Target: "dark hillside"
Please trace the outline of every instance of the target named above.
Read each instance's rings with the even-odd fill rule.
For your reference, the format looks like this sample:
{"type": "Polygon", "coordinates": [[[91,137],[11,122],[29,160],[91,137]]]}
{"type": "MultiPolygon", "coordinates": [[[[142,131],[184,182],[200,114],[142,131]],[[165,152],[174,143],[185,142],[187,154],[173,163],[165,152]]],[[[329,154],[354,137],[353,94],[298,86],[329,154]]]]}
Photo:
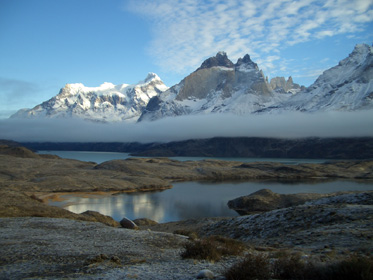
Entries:
{"type": "Polygon", "coordinates": [[[25,147],[35,150],[54,150],[87,151],[122,152],[130,153],[137,156],[147,156],[164,157],[180,156],[225,157],[253,157],[266,158],[270,157],[277,158],[313,158],[336,159],[373,159],[373,137],[355,138],[312,138],[290,139],[261,138],[257,137],[236,137],[232,138],[216,137],[208,139],[193,139],[189,140],[165,143],[122,143],[118,142],[108,143],[38,143],[34,142],[22,143],[25,147]]]}

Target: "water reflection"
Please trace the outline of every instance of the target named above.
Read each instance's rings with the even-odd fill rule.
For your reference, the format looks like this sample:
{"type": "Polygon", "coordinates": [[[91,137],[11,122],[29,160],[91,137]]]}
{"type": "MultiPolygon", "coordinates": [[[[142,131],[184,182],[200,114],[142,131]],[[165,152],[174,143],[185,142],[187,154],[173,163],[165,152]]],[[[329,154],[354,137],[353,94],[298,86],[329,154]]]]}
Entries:
{"type": "Polygon", "coordinates": [[[249,194],[264,188],[270,189],[275,192],[284,194],[305,192],[320,193],[325,193],[338,191],[359,190],[373,190],[373,182],[338,181],[318,183],[302,182],[270,182],[263,181],[259,182],[231,183],[210,183],[188,182],[174,184],[173,188],[165,191],[155,192],[122,194],[111,196],[98,196],[78,197],[69,195],[65,196],[66,200],[63,202],[54,202],[50,204],[63,207],[75,213],[79,213],[89,210],[97,211],[102,214],[111,216],[118,221],[124,217],[132,219],[141,218],[148,218],[160,222],[164,222],[181,220],[193,218],[223,216],[237,216],[237,213],[227,207],[227,202],[232,199],[249,194]]]}

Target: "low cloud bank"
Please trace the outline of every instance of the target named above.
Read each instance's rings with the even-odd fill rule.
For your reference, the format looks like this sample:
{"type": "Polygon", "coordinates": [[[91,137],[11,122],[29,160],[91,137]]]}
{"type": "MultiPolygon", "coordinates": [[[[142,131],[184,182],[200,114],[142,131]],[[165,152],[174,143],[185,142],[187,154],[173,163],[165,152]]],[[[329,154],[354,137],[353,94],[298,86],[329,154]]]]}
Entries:
{"type": "Polygon", "coordinates": [[[329,112],[310,114],[294,112],[277,115],[250,115],[245,117],[228,114],[185,116],[173,118],[167,118],[152,122],[130,123],[111,123],[107,124],[90,122],[77,119],[9,119],[0,121],[0,139],[4,139],[28,142],[137,142],[145,143],[150,142],[165,142],[216,137],[263,137],[286,138],[323,137],[361,137],[368,136],[373,137],[373,110],[368,111],[346,112],[329,112]]]}

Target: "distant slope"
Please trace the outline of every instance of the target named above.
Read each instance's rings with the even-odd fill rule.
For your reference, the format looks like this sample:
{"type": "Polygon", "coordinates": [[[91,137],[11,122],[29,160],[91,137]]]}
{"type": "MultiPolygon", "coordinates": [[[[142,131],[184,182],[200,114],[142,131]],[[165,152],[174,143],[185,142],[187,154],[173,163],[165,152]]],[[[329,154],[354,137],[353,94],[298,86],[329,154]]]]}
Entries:
{"type": "Polygon", "coordinates": [[[182,156],[195,157],[241,157],[274,158],[299,158],[322,159],[373,159],[373,137],[355,138],[313,138],[291,139],[260,138],[256,137],[216,137],[208,139],[195,139],[166,143],[150,143],[146,144],[136,143],[37,143],[21,143],[27,147],[36,150],[67,150],[90,151],[109,151],[130,153],[137,156],[166,157],[182,156]]]}

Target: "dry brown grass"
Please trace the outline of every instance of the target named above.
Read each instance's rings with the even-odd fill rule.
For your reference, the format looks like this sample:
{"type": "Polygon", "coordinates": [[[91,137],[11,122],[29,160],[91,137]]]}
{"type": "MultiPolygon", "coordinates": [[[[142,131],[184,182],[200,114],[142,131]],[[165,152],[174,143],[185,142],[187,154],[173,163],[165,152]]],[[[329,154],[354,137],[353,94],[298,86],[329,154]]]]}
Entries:
{"type": "Polygon", "coordinates": [[[227,280],[256,279],[260,280],[273,279],[316,280],[373,280],[373,257],[365,257],[353,255],[348,257],[344,260],[333,263],[325,264],[309,262],[302,260],[301,256],[284,253],[277,259],[271,262],[267,256],[263,254],[246,256],[242,261],[227,269],[224,275],[227,280]]]}
{"type": "Polygon", "coordinates": [[[270,279],[271,273],[271,265],[269,261],[268,257],[262,254],[256,255],[249,255],[245,257],[242,261],[234,265],[225,272],[224,275],[227,280],[252,280],[250,279],[265,280],[270,279]]]}
{"type": "Polygon", "coordinates": [[[180,255],[184,258],[201,259],[212,261],[216,261],[220,260],[222,256],[231,255],[240,255],[247,248],[242,242],[232,239],[220,236],[210,236],[203,239],[198,240],[194,240],[185,244],[185,251],[180,255]]]}

